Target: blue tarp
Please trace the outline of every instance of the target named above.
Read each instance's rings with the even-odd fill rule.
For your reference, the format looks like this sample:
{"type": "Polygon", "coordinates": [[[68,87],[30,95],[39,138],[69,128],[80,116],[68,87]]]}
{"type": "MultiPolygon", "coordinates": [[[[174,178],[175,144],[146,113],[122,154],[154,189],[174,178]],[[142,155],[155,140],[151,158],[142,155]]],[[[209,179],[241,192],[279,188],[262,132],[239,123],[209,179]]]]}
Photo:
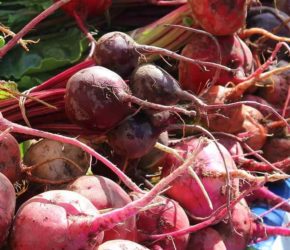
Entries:
{"type": "MultiPolygon", "coordinates": [[[[266,224],[274,226],[281,226],[286,216],[286,212],[283,211],[279,209],[277,209],[263,217],[263,222],[266,224]]],[[[290,179],[289,179],[285,181],[282,181],[268,185],[269,189],[280,196],[286,199],[290,198],[290,179]]],[[[264,250],[272,250],[274,245],[275,244],[276,244],[277,237],[270,237],[266,240],[250,246],[249,249],[264,250]]],[[[269,208],[266,204],[260,203],[258,203],[251,207],[252,212],[257,215],[261,214],[268,210],[270,207],[269,208]]],[[[274,249],[277,250],[283,250],[281,249],[274,249]]]]}

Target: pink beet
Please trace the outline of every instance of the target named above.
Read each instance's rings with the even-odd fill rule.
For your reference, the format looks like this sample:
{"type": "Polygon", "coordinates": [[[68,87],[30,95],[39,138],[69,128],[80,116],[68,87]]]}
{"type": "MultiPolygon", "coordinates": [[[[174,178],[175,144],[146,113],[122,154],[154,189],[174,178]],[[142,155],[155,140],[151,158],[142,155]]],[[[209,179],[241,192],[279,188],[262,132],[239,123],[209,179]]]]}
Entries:
{"type": "MultiPolygon", "coordinates": [[[[196,155],[196,164],[192,166],[193,170],[198,174],[208,194],[213,206],[213,211],[209,206],[200,188],[191,175],[185,174],[179,177],[171,184],[171,188],[167,191],[167,195],[178,202],[183,208],[187,210],[188,214],[194,218],[199,217],[207,217],[216,209],[225,204],[228,198],[225,190],[226,180],[223,178],[214,178],[215,172],[220,172],[225,173],[225,166],[223,160],[224,158],[228,171],[237,169],[229,153],[221,144],[217,144],[222,153],[223,157],[221,155],[215,143],[209,140],[205,140],[207,145],[196,155]],[[207,174],[207,171],[212,172],[207,174]]],[[[201,142],[200,139],[192,138],[194,139],[188,139],[181,142],[174,146],[174,149],[177,150],[182,158],[186,157],[187,154],[197,151],[201,142]]],[[[162,176],[165,177],[180,165],[180,160],[175,156],[168,154],[163,160],[161,164],[163,165],[162,176]]],[[[236,196],[238,192],[238,180],[236,179],[230,181],[232,196],[236,196]]]]}
{"type": "Polygon", "coordinates": [[[190,239],[187,250],[227,250],[227,249],[219,232],[214,229],[210,227],[203,229],[193,234],[191,234],[190,239]]]}
{"type": "Polygon", "coordinates": [[[15,210],[16,195],[14,189],[13,185],[11,183],[4,175],[0,173],[0,226],[0,248],[3,246],[8,235],[9,231],[13,218],[15,210]]]}
{"type": "Polygon", "coordinates": [[[13,183],[20,179],[21,175],[20,162],[20,151],[18,143],[14,137],[11,134],[7,133],[0,139],[0,173],[4,174],[9,180],[13,183]]]}
{"type": "MultiPolygon", "coordinates": [[[[188,243],[189,235],[183,235],[178,237],[166,238],[157,242],[148,240],[148,236],[155,234],[161,234],[170,232],[189,227],[189,222],[188,217],[183,209],[178,203],[171,199],[159,196],[154,199],[153,203],[157,204],[149,208],[144,208],[144,211],[139,212],[136,217],[137,226],[138,234],[138,241],[149,247],[156,249],[155,248],[159,247],[164,250],[176,250],[174,249],[185,250],[188,243]]],[[[133,194],[135,200],[139,196],[141,195],[133,194]]]]}
{"type": "MultiPolygon", "coordinates": [[[[77,179],[68,186],[68,190],[76,192],[80,194],[90,200],[95,207],[99,210],[112,209],[120,208],[124,206],[132,201],[128,194],[117,184],[111,180],[105,177],[99,176],[82,176],[77,179]]],[[[104,241],[119,239],[131,240],[135,240],[135,217],[131,218],[109,230],[105,231],[104,236],[104,241]]]]}

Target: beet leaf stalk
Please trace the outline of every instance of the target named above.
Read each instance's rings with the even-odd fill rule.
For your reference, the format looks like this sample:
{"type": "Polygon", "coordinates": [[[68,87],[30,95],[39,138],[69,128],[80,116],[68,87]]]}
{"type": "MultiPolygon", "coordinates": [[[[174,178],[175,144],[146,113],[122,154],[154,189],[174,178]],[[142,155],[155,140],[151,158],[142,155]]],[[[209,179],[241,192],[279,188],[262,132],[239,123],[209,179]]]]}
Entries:
{"type": "Polygon", "coordinates": [[[71,1],[72,0],[62,0],[53,4],[48,8],[42,12],[37,16],[33,19],[18,32],[7,44],[0,49],[0,58],[3,58],[9,50],[11,50],[19,41],[22,37],[23,37],[30,31],[39,23],[44,19],[55,12],[57,10],[62,6],[67,3],[71,1]]]}

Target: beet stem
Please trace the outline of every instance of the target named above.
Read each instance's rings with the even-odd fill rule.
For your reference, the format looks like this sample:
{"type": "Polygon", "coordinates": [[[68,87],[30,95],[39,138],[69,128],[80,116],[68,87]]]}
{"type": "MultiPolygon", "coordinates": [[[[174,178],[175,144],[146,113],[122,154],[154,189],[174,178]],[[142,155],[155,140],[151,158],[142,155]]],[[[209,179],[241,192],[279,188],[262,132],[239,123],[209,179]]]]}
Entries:
{"type": "Polygon", "coordinates": [[[264,239],[269,237],[270,236],[278,236],[276,235],[285,236],[290,236],[290,229],[285,227],[277,226],[271,226],[259,223],[260,222],[255,222],[254,224],[253,231],[252,235],[255,237],[264,239]]]}
{"type": "MultiPolygon", "coordinates": [[[[197,231],[209,226],[217,223],[225,218],[228,212],[227,210],[229,209],[226,205],[224,205],[219,208],[203,221],[187,228],[182,229],[167,233],[161,234],[157,234],[148,236],[150,240],[160,240],[166,237],[177,237],[182,236],[186,234],[197,232],[197,231]]],[[[230,203],[230,210],[231,209],[241,200],[245,197],[252,191],[260,187],[261,184],[257,185],[252,186],[238,197],[230,203]]]]}
{"type": "Polygon", "coordinates": [[[38,15],[33,19],[26,25],[4,46],[0,49],[0,58],[3,58],[7,52],[15,46],[23,36],[24,36],[30,31],[40,22],[47,17],[52,14],[62,6],[67,3],[71,1],[72,0],[61,0],[59,1],[54,3],[49,7],[38,15]]]}
{"type": "Polygon", "coordinates": [[[85,25],[84,22],[84,20],[80,17],[76,11],[74,11],[73,13],[74,19],[75,17],[76,22],[80,29],[86,36],[88,39],[92,44],[96,43],[96,41],[85,25]]]}
{"type": "Polygon", "coordinates": [[[130,95],[128,95],[124,93],[121,97],[124,102],[131,102],[136,104],[142,107],[158,110],[163,111],[169,111],[177,113],[181,113],[188,116],[196,116],[196,112],[194,111],[186,110],[186,109],[175,106],[169,106],[153,103],[146,101],[134,96],[130,95]]]}
{"type": "MultiPolygon", "coordinates": [[[[71,76],[80,70],[91,66],[94,66],[95,64],[94,60],[89,58],[82,62],[77,64],[54,76],[49,79],[41,84],[31,89],[31,93],[33,92],[45,90],[52,88],[58,83],[63,81],[67,81],[71,76]]],[[[65,86],[61,86],[64,88],[65,88],[65,86]]]]}
{"type": "Polygon", "coordinates": [[[123,207],[110,212],[111,213],[106,213],[98,216],[94,221],[91,227],[92,232],[100,232],[109,229],[113,227],[117,224],[133,216],[140,211],[145,207],[159,194],[165,189],[168,188],[169,184],[173,181],[179,176],[185,173],[192,164],[196,156],[200,152],[198,151],[189,156],[181,166],[176,169],[169,175],[165,178],[161,179],[159,183],[154,186],[150,191],[146,193],[140,198],[130,203],[123,207]]]}
{"type": "Polygon", "coordinates": [[[228,72],[234,72],[238,70],[236,69],[232,69],[227,67],[220,64],[198,60],[192,59],[178,54],[169,50],[162,48],[161,48],[154,46],[142,45],[135,43],[135,45],[134,45],[136,48],[140,53],[144,53],[157,54],[170,57],[175,59],[178,60],[199,65],[212,67],[224,70],[228,72]]]}

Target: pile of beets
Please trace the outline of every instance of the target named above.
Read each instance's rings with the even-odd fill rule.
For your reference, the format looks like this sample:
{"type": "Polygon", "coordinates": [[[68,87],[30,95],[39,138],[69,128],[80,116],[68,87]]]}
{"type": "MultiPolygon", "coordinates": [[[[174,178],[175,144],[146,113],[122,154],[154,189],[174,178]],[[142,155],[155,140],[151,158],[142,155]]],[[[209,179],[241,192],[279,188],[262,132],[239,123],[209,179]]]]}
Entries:
{"type": "Polygon", "coordinates": [[[273,207],[290,212],[290,203],[267,189],[267,183],[288,179],[290,171],[290,69],[289,60],[290,46],[290,7],[288,1],[206,0],[131,1],[121,0],[59,0],[34,19],[0,49],[0,57],[4,57],[33,26],[60,8],[72,17],[90,42],[91,51],[87,58],[37,86],[22,93],[5,88],[6,81],[1,81],[1,92],[6,91],[10,98],[0,100],[0,248],[20,250],[40,249],[45,250],[134,250],[138,249],[165,250],[238,250],[274,235],[290,236],[290,229],[285,226],[268,226],[263,223],[263,216],[254,216],[248,207],[256,201],[262,201],[273,207]],[[165,29],[174,36],[176,31],[184,34],[173,38],[162,47],[155,44],[139,44],[133,33],[109,32],[95,39],[86,27],[86,20],[92,16],[103,14],[116,4],[175,6],[174,10],[149,27],[165,29]],[[184,23],[179,20],[168,25],[172,16],[180,16],[190,12],[191,22],[184,23]],[[179,42],[179,49],[175,51],[168,45],[179,42]],[[23,156],[20,151],[19,143],[27,145],[23,156]]]}

